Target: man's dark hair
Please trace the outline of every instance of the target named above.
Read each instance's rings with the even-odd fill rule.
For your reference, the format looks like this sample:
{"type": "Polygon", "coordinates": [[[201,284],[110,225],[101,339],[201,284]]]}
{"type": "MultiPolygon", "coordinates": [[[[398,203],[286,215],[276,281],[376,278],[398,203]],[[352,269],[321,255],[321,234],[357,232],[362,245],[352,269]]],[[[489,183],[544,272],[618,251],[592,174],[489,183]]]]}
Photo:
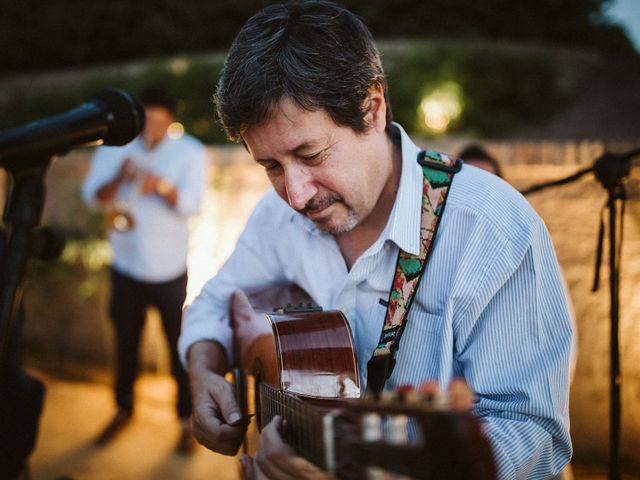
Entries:
{"type": "Polygon", "coordinates": [[[172,115],[176,115],[177,99],[165,86],[157,84],[152,84],[144,87],[139,94],[139,99],[142,104],[146,106],[155,106],[167,109],[172,115]]]}
{"type": "Polygon", "coordinates": [[[371,86],[383,87],[387,107],[387,132],[391,132],[391,109],[388,99],[386,78],[381,63],[379,53],[369,30],[359,18],[341,6],[325,1],[306,1],[267,6],[247,21],[234,40],[223,68],[214,99],[220,121],[229,139],[239,142],[248,128],[266,121],[274,108],[283,98],[288,98],[301,108],[311,111],[325,109],[336,124],[352,128],[355,132],[362,133],[369,128],[364,119],[369,107],[366,102],[371,86]]]}

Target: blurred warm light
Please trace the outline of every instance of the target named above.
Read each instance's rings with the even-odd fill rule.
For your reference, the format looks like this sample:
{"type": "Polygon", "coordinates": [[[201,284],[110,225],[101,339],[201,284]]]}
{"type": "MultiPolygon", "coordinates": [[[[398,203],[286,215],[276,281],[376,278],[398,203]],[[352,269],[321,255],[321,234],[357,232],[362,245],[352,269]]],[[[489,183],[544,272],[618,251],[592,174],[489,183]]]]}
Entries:
{"type": "Polygon", "coordinates": [[[424,115],[425,125],[431,130],[438,132],[444,132],[450,123],[450,118],[446,111],[441,103],[435,100],[422,101],[421,107],[424,115]]]}
{"type": "Polygon", "coordinates": [[[177,139],[181,138],[184,134],[185,130],[183,125],[179,122],[175,122],[168,126],[167,133],[168,137],[172,139],[177,139]]]}
{"type": "Polygon", "coordinates": [[[186,303],[190,304],[207,280],[216,274],[225,261],[233,251],[238,238],[244,229],[246,222],[254,208],[270,184],[262,169],[256,168],[255,163],[243,147],[235,146],[212,149],[211,154],[224,168],[211,168],[209,174],[208,187],[205,193],[200,214],[190,219],[190,240],[188,262],[189,280],[186,303]]]}
{"type": "Polygon", "coordinates": [[[447,129],[451,121],[459,117],[462,111],[461,94],[460,86],[454,82],[446,82],[424,97],[421,102],[420,107],[424,120],[425,126],[430,130],[436,133],[442,133],[447,129]]]}
{"type": "Polygon", "coordinates": [[[188,71],[189,67],[189,62],[186,58],[182,57],[178,57],[173,59],[170,64],[170,68],[174,75],[179,76],[184,75],[188,71]]]}
{"type": "Polygon", "coordinates": [[[207,280],[215,274],[221,265],[223,260],[215,247],[222,230],[219,225],[219,216],[217,212],[218,205],[213,190],[209,188],[205,193],[203,201],[201,214],[191,220],[191,234],[188,258],[189,281],[187,291],[186,303],[190,304],[207,280]]]}

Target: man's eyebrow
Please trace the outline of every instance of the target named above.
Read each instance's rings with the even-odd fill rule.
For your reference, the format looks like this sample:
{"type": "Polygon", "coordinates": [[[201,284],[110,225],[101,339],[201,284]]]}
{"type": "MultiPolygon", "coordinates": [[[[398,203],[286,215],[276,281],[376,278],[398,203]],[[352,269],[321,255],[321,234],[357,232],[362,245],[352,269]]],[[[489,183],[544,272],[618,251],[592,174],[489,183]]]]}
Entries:
{"type": "MultiPolygon", "coordinates": [[[[296,155],[300,155],[300,153],[308,149],[317,148],[320,150],[326,149],[330,145],[317,147],[319,146],[316,145],[322,142],[319,140],[312,140],[310,141],[305,141],[296,146],[292,149],[287,152],[289,154],[296,155]]],[[[274,161],[276,159],[268,158],[255,158],[254,156],[255,161],[259,163],[264,162],[274,161]]],[[[247,146],[247,150],[251,153],[248,148],[247,146]]]]}
{"type": "Polygon", "coordinates": [[[308,149],[313,150],[320,152],[328,149],[335,145],[337,141],[334,134],[329,134],[329,135],[303,142],[292,150],[291,153],[296,154],[300,154],[300,152],[308,149]]]}
{"type": "Polygon", "coordinates": [[[309,142],[304,142],[297,146],[289,152],[295,154],[300,154],[300,152],[307,150],[311,148],[316,148],[316,144],[320,142],[316,141],[316,142],[313,141],[309,142]]]}

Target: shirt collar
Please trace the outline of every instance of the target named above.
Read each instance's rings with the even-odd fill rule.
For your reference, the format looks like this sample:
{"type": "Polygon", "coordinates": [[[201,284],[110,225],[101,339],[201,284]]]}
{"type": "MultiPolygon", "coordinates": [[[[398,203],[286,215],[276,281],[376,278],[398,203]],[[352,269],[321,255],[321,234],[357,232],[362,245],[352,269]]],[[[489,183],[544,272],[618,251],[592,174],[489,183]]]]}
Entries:
{"type": "Polygon", "coordinates": [[[394,122],[394,127],[399,131],[401,139],[402,167],[400,182],[395,202],[388,222],[381,235],[381,240],[391,240],[402,250],[413,255],[420,255],[420,232],[423,179],[422,171],[417,161],[417,156],[420,150],[412,141],[402,127],[394,122]]]}
{"type": "MultiPolygon", "coordinates": [[[[422,192],[423,187],[422,172],[417,162],[417,158],[420,148],[415,145],[401,126],[396,123],[392,123],[399,133],[401,140],[402,164],[402,171],[397,195],[388,221],[378,240],[372,246],[375,251],[382,246],[386,240],[391,240],[401,249],[410,254],[419,255],[420,251],[420,231],[422,192]]],[[[291,221],[300,226],[310,233],[320,235],[324,233],[309,219],[303,215],[293,211],[291,217],[291,221]]]]}

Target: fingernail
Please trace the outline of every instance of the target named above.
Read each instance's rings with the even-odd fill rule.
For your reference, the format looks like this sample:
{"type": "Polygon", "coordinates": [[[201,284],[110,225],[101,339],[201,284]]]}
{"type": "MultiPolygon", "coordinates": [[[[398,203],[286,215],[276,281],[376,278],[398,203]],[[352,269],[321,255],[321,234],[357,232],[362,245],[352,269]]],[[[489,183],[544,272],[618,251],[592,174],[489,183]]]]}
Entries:
{"type": "Polygon", "coordinates": [[[232,412],[229,416],[229,422],[230,424],[234,424],[238,423],[241,419],[241,417],[240,413],[236,412],[232,412]]]}

